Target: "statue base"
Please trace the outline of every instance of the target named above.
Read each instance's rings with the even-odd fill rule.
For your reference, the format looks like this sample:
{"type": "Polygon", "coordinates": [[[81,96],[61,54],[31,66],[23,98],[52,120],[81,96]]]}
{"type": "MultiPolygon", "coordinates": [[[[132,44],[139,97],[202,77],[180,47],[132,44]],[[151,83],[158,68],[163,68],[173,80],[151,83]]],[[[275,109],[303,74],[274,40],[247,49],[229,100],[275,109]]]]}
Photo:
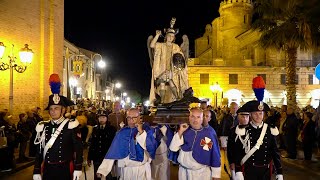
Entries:
{"type": "Polygon", "coordinates": [[[172,107],[162,106],[161,105],[157,107],[157,110],[155,115],[153,118],[153,123],[160,124],[175,125],[183,123],[188,123],[189,121],[189,106],[187,105],[173,105],[172,107]]]}
{"type": "Polygon", "coordinates": [[[172,124],[174,125],[184,123],[189,123],[189,105],[192,103],[200,103],[201,101],[197,98],[193,96],[193,92],[192,87],[189,87],[184,93],[182,99],[169,103],[157,105],[157,109],[152,121],[153,123],[158,124],[168,124],[168,125],[172,124]]]}

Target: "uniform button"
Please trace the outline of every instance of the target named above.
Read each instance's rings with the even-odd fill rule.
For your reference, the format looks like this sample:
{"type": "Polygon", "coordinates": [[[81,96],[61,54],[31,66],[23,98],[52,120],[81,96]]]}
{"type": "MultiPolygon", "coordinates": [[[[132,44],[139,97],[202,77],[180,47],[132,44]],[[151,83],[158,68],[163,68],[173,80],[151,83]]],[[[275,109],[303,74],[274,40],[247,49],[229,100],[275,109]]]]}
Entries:
{"type": "Polygon", "coordinates": [[[61,153],[61,151],[58,152],[61,153]]]}
{"type": "Polygon", "coordinates": [[[61,145],[59,148],[61,149],[61,145]]]}
{"type": "Polygon", "coordinates": [[[63,162],[61,160],[58,162],[63,162]]]}
{"type": "Polygon", "coordinates": [[[254,160],[254,159],[255,158],[251,159],[254,160]]]}
{"type": "Polygon", "coordinates": [[[60,155],[59,157],[61,157],[60,155]]]}
{"type": "Polygon", "coordinates": [[[60,143],[62,143],[61,140],[60,143]]]}
{"type": "Polygon", "coordinates": [[[47,162],[50,163],[50,161],[47,162]]]}

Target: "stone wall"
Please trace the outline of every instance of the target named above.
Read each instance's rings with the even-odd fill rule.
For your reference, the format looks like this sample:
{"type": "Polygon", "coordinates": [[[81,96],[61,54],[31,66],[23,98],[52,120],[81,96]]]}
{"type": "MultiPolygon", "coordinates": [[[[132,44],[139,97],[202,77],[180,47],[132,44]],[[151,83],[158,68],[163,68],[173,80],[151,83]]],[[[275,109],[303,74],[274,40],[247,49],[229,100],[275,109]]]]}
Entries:
{"type": "MultiPolygon", "coordinates": [[[[26,71],[20,74],[15,71],[13,73],[13,116],[16,121],[18,118],[18,114],[25,111],[34,106],[38,106],[43,110],[46,106],[48,101],[48,97],[51,92],[48,84],[48,80],[51,73],[58,73],[62,78],[63,62],[64,21],[64,0],[30,0],[26,1],[16,0],[2,0],[0,3],[0,24],[1,28],[0,35],[0,42],[4,43],[6,47],[6,53],[0,61],[9,62],[7,57],[11,51],[11,46],[14,44],[13,54],[18,57],[18,52],[27,42],[34,53],[34,57],[32,61],[28,66],[26,71]]],[[[9,109],[9,98],[10,70],[0,71],[0,110],[9,109]]],[[[20,63],[19,57],[16,63],[20,63]]]]}

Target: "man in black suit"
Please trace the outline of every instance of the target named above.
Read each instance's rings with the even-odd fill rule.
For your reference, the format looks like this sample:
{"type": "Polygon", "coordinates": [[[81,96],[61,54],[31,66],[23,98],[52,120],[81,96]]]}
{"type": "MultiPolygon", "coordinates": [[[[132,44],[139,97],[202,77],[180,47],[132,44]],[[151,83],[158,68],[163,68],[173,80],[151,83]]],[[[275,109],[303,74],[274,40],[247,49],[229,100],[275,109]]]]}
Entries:
{"type": "MultiPolygon", "coordinates": [[[[96,180],[101,179],[96,176],[96,173],[100,164],[101,164],[108,150],[117,131],[115,127],[111,125],[108,121],[108,116],[106,112],[105,111],[101,111],[98,115],[98,119],[99,123],[96,127],[94,127],[90,142],[89,150],[88,155],[88,163],[89,167],[93,161],[94,171],[94,179],[96,180]]],[[[107,179],[112,179],[111,174],[107,175],[107,179]]]]}

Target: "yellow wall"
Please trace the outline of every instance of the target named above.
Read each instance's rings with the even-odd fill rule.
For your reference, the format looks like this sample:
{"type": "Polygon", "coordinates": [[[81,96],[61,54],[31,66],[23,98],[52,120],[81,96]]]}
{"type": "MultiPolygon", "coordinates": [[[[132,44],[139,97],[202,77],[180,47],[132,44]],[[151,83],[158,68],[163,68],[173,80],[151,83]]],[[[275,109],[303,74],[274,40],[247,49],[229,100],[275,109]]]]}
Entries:
{"type": "MultiPolygon", "coordinates": [[[[202,98],[210,98],[212,104],[214,102],[213,98],[214,96],[210,89],[211,84],[218,82],[222,88],[224,93],[231,89],[239,89],[245,96],[241,99],[245,102],[255,98],[251,88],[252,80],[258,74],[266,74],[267,78],[266,89],[271,93],[269,105],[279,106],[282,105],[283,97],[282,93],[285,89],[285,85],[281,85],[281,74],[285,74],[285,55],[284,51],[277,49],[264,49],[260,47],[258,42],[261,32],[251,30],[251,22],[253,6],[250,0],[225,0],[221,2],[219,10],[220,16],[212,21],[211,40],[211,45],[204,43],[207,37],[206,33],[195,41],[195,48],[196,54],[195,58],[189,60],[188,65],[188,73],[189,83],[195,92],[195,96],[202,98]],[[238,84],[234,85],[229,84],[229,74],[238,74],[238,84]],[[210,83],[206,84],[200,84],[200,74],[209,74],[210,83]],[[246,23],[243,21],[246,14],[246,23]]],[[[311,62],[312,56],[311,52],[303,52],[298,49],[297,73],[299,77],[299,83],[297,86],[297,95],[298,105],[303,106],[308,105],[311,97],[310,91],[320,88],[320,85],[309,85],[308,78],[309,74],[314,74],[314,68],[311,67],[311,62]]],[[[222,100],[220,92],[218,99],[218,105],[220,105],[222,100]]]]}
{"type": "MultiPolygon", "coordinates": [[[[18,51],[27,43],[34,53],[34,57],[32,63],[28,66],[26,71],[21,74],[14,71],[13,82],[13,92],[14,96],[13,101],[13,115],[16,120],[18,115],[33,106],[38,106],[43,109],[47,106],[48,97],[51,93],[48,83],[50,73],[58,73],[62,78],[63,63],[63,59],[64,23],[64,0],[30,0],[26,1],[16,0],[2,0],[0,3],[1,10],[0,17],[0,25],[1,29],[0,34],[0,42],[4,43],[6,47],[6,53],[1,61],[8,62],[7,54],[11,52],[11,44],[15,45],[13,54],[18,58],[18,51]]],[[[0,71],[0,110],[9,109],[9,70],[4,71],[0,71]]],[[[19,58],[17,62],[19,63],[19,58]]]]}
{"type": "MultiPolygon", "coordinates": [[[[218,82],[223,90],[224,94],[224,98],[226,98],[226,92],[232,89],[236,89],[240,90],[243,94],[242,101],[245,102],[252,100],[255,98],[252,88],[252,79],[258,75],[256,74],[266,74],[266,88],[270,93],[270,102],[268,102],[269,105],[278,106],[278,107],[282,105],[283,97],[281,93],[285,90],[285,85],[281,85],[281,74],[285,74],[285,69],[280,67],[227,67],[205,66],[193,66],[191,61],[188,67],[188,73],[189,85],[193,88],[195,96],[201,98],[207,98],[211,99],[212,104],[214,96],[211,90],[210,91],[210,86],[217,82],[218,82]],[[209,74],[209,84],[200,84],[200,74],[209,74]],[[238,84],[229,84],[229,74],[238,74],[238,84]]],[[[309,105],[311,96],[311,91],[320,88],[320,84],[314,85],[309,85],[308,78],[309,74],[314,74],[314,68],[303,67],[298,69],[297,73],[299,77],[299,83],[297,86],[297,94],[298,106],[303,107],[309,105]]],[[[218,95],[218,105],[222,104],[221,103],[221,94],[218,95]]]]}

